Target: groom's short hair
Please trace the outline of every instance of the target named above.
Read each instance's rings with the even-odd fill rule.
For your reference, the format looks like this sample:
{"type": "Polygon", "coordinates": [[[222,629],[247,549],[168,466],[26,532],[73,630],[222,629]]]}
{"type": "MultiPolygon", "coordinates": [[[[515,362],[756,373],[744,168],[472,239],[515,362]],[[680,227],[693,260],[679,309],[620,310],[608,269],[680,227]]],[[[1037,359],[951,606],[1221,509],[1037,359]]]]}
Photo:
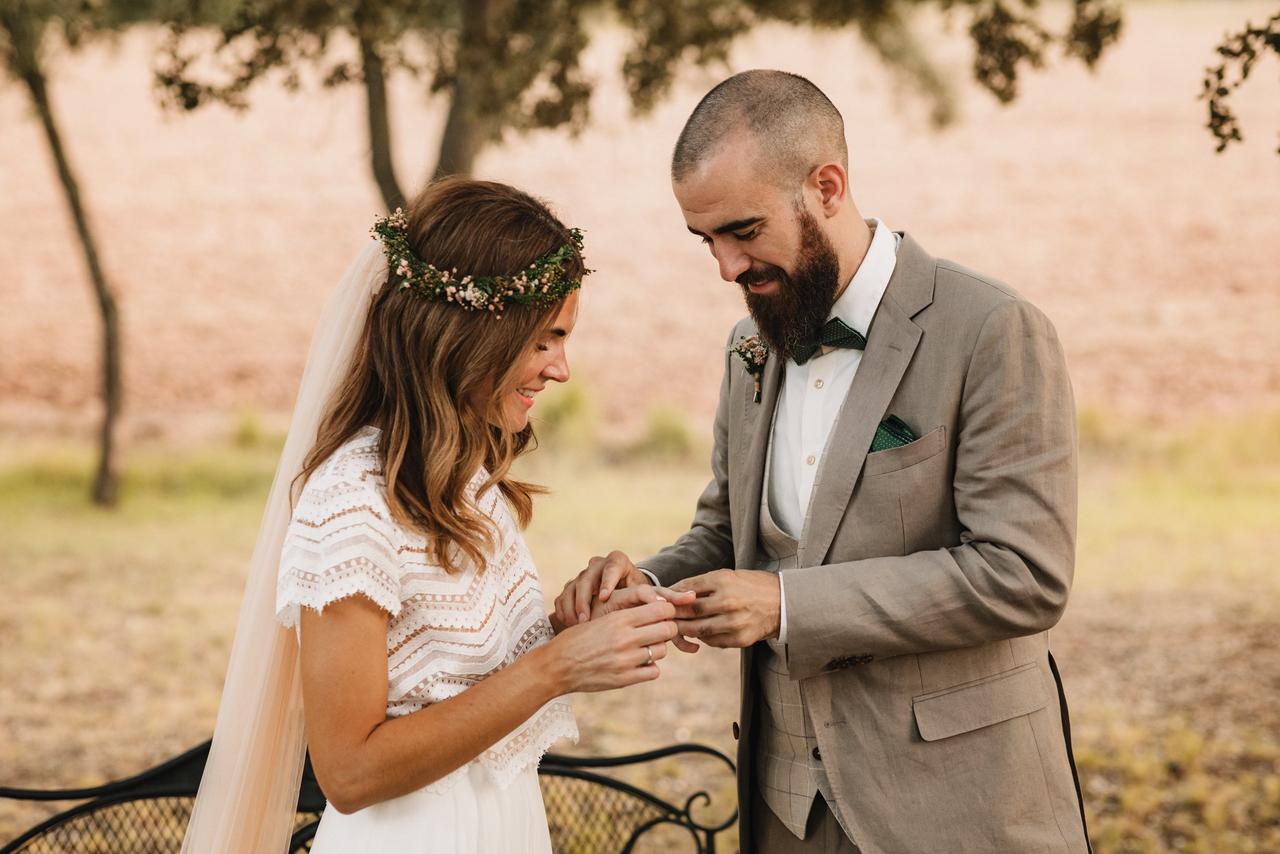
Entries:
{"type": "Polygon", "coordinates": [[[705,95],[690,115],[675,145],[671,170],[673,181],[680,182],[731,137],[744,132],[752,134],[759,146],[758,168],[764,170],[766,178],[783,187],[799,185],[817,165],[836,160],[848,171],[848,156],[842,116],[830,99],[814,84],[802,76],[777,70],[748,70],[726,79],[705,95]]]}

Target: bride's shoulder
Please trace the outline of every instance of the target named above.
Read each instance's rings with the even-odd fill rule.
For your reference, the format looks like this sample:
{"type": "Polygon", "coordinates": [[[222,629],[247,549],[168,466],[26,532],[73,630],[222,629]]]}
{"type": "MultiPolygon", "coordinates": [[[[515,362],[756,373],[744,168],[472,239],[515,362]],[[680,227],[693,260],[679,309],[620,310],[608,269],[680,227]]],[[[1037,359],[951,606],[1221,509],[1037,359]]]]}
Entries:
{"type": "Polygon", "coordinates": [[[378,455],[379,429],[372,426],[366,426],[361,428],[333,451],[316,469],[314,476],[335,476],[366,475],[373,470],[381,477],[381,463],[378,455]]]}
{"type": "Polygon", "coordinates": [[[299,507],[318,506],[329,508],[354,502],[365,504],[372,502],[379,507],[385,504],[383,472],[378,449],[379,430],[366,425],[339,446],[310,475],[299,496],[299,507]]]}

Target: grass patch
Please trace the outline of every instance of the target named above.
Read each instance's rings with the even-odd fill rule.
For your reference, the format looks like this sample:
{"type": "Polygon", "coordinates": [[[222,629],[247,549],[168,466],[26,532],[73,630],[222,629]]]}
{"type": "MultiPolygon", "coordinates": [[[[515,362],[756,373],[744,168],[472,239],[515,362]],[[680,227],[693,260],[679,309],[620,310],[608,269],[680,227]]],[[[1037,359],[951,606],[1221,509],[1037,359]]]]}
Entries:
{"type": "MultiPolygon", "coordinates": [[[[1280,547],[1280,415],[1170,430],[1082,420],[1081,518],[1076,601],[1054,637],[1068,682],[1097,851],[1277,851],[1277,733],[1280,724],[1269,706],[1228,692],[1241,681],[1272,691],[1278,683],[1275,598],[1278,584],[1270,559],[1280,547]],[[1240,591],[1250,608],[1205,606],[1240,591]],[[1164,622],[1141,622],[1143,609],[1158,611],[1164,622]],[[1226,703],[1238,713],[1210,714],[1226,703]]],[[[278,454],[279,440],[239,430],[223,443],[195,448],[141,446],[129,450],[120,507],[104,511],[87,502],[93,457],[89,447],[34,441],[10,442],[0,456],[0,639],[0,762],[6,785],[85,785],[134,773],[206,738],[211,730],[251,549],[278,454]]],[[[528,537],[551,596],[594,555],[619,547],[639,559],[685,531],[707,476],[706,464],[661,455],[605,459],[553,441],[589,424],[590,399],[564,406],[543,450],[520,462],[520,474],[552,488],[539,502],[528,537]]],[[[737,716],[737,655],[705,648],[698,656],[671,656],[655,684],[574,699],[583,735],[580,753],[622,753],[690,739],[732,751],[729,723],[737,716]]],[[[699,778],[700,771],[653,767],[633,780],[677,802],[705,783],[719,805],[732,800],[732,781],[699,778]]],[[[0,840],[31,823],[41,813],[0,804],[0,840]]]]}
{"type": "Polygon", "coordinates": [[[1109,440],[1087,439],[1083,426],[1077,586],[1114,588],[1261,583],[1274,589],[1277,576],[1265,568],[1280,544],[1280,415],[1268,415],[1245,420],[1194,424],[1179,429],[1115,428],[1109,440]]]}
{"type": "Polygon", "coordinates": [[[1204,854],[1280,851],[1280,749],[1272,732],[1252,731],[1207,737],[1183,720],[1173,719],[1151,726],[1138,727],[1115,720],[1095,727],[1086,740],[1078,737],[1076,755],[1089,806],[1091,835],[1096,850],[1111,854],[1145,854],[1162,850],[1204,854]]]}

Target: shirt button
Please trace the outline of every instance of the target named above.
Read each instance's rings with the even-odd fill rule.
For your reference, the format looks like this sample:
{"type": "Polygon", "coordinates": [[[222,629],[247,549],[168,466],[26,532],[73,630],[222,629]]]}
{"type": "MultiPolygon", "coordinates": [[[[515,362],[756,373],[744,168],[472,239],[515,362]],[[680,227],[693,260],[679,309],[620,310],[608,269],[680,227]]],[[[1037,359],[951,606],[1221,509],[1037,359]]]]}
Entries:
{"type": "Polygon", "coordinates": [[[822,389],[825,384],[823,380],[819,378],[819,379],[815,380],[814,387],[817,389],[822,389]]]}
{"type": "Polygon", "coordinates": [[[813,465],[816,461],[815,456],[810,454],[805,461],[807,465],[813,465]]]}
{"type": "Polygon", "coordinates": [[[821,754],[819,749],[816,745],[812,750],[812,756],[814,760],[821,761],[821,754]]]}

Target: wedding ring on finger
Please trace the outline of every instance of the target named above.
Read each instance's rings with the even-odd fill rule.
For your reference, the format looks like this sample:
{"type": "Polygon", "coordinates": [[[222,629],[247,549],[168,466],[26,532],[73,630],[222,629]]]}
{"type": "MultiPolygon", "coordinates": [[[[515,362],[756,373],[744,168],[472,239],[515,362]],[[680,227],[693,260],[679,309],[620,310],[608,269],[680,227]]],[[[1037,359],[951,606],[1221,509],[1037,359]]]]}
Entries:
{"type": "Polygon", "coordinates": [[[647,661],[645,666],[654,665],[654,659],[651,647],[652,646],[646,645],[645,648],[647,656],[647,661]]]}

